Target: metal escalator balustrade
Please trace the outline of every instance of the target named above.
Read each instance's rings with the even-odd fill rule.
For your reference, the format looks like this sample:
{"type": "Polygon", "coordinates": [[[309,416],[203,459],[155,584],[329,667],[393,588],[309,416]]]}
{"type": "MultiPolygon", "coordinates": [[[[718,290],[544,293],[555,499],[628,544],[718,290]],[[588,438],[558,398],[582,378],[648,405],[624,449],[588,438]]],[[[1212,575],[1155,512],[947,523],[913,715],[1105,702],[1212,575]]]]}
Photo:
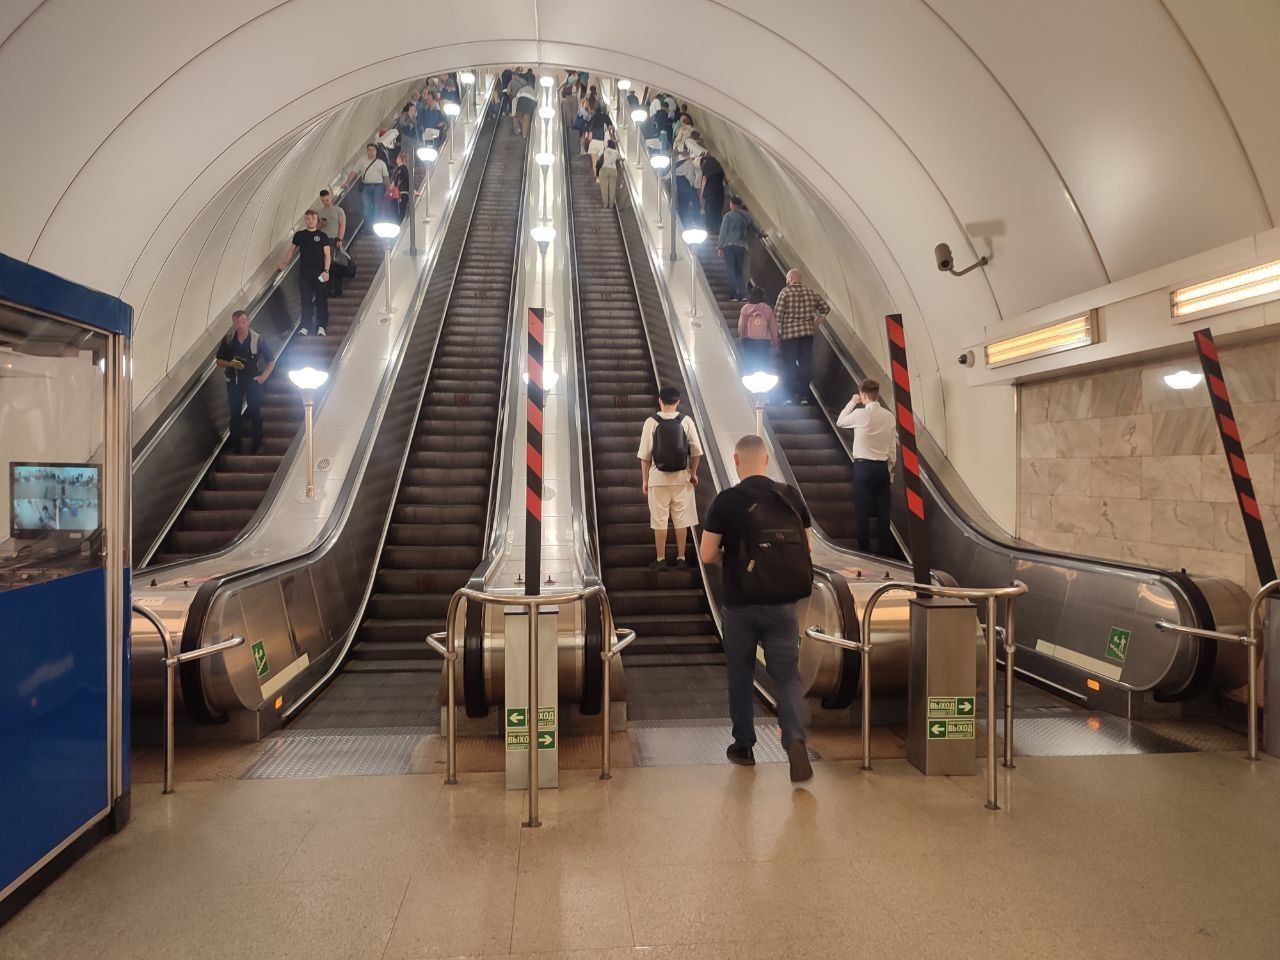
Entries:
{"type": "Polygon", "coordinates": [[[464,586],[481,560],[491,481],[504,352],[511,314],[510,289],[524,179],[526,141],[512,133],[508,124],[499,122],[491,157],[486,167],[429,378],[364,621],[360,624],[346,669],[357,672],[439,671],[440,662],[423,641],[428,634],[442,630],[453,591],[464,586]]]}
{"type": "MultiPolygon", "coordinates": [[[[853,479],[852,460],[843,439],[838,435],[818,403],[810,395],[808,404],[770,403],[766,410],[766,418],[785,456],[815,522],[829,541],[851,549],[856,545],[856,514],[852,500],[853,479]]],[[[738,317],[743,303],[732,300],[724,260],[717,255],[714,242],[708,242],[697,247],[700,264],[731,336],[736,342],[738,317]]],[[[879,555],[898,558],[901,554],[889,531],[881,539],[873,522],[873,539],[879,555]]]]}
{"type": "MultiPolygon", "coordinates": [[[[587,391],[602,576],[616,620],[636,630],[637,638],[622,656],[627,678],[629,718],[637,720],[704,714],[710,706],[718,716],[725,709],[722,653],[696,559],[685,569],[651,570],[655,550],[636,452],[644,421],[658,409],[658,385],[617,212],[603,207],[588,158],[569,158],[574,245],[587,391]]],[[[667,559],[675,559],[673,534],[669,537],[667,559]]],[[[691,536],[687,554],[693,558],[697,548],[691,536]]]]}
{"type": "MultiPolygon", "coordinates": [[[[183,561],[216,552],[229,544],[248,524],[260,506],[290,446],[302,428],[304,412],[300,394],[287,377],[289,370],[307,366],[328,371],[352,326],[374,276],[381,256],[380,241],[368,230],[361,229],[348,251],[361,267],[356,278],[345,283],[342,297],[330,298],[326,337],[294,335],[277,357],[275,370],[264,386],[262,411],[263,445],[258,453],[235,451],[225,444],[147,566],[183,561]]],[[[251,429],[247,415],[242,428],[242,447],[248,452],[251,444],[251,429]]]]}

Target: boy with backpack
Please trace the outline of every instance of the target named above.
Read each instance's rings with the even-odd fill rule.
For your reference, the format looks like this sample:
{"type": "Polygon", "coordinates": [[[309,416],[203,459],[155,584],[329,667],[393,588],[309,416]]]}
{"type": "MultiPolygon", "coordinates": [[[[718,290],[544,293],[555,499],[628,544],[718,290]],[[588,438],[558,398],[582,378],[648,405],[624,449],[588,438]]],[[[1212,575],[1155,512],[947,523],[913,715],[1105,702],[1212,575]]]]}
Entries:
{"type": "Polygon", "coordinates": [[[751,434],[738,440],[733,456],[740,483],[717,494],[703,525],[700,555],[704,563],[724,562],[723,641],[728,671],[729,705],[734,739],[725,753],[733,764],[754,766],[754,674],[757,645],[764,648],[766,668],[776,687],[782,742],[790,763],[790,779],[795,783],[813,776],[805,742],[803,688],[798,669],[796,602],[811,594],[810,516],[798,491],[765,475],[768,457],[763,439],[751,434]]]}
{"type": "Polygon", "coordinates": [[[642,489],[648,500],[651,524],[655,536],[656,559],[650,567],[657,572],[667,568],[688,569],[685,552],[688,532],[696,520],[694,489],[697,484],[697,471],[703,452],[692,419],[678,410],[681,397],[678,387],[668,386],[659,391],[660,410],[645,420],[637,456],[641,460],[642,489]],[[666,558],[667,527],[669,521],[675,526],[677,554],[675,564],[668,564],[666,558]]]}

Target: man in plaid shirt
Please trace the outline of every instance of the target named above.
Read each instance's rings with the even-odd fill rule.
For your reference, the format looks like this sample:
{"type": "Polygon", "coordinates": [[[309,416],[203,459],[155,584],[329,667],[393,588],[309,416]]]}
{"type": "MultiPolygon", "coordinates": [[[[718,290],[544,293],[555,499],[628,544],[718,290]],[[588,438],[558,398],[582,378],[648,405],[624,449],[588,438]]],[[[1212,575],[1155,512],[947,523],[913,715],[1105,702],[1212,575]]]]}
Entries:
{"type": "Polygon", "coordinates": [[[784,389],[790,396],[784,403],[790,404],[796,402],[806,405],[810,403],[810,388],[814,331],[828,316],[831,308],[820,295],[802,284],[800,270],[792,268],[787,274],[786,285],[777,298],[775,309],[781,343],[781,372],[784,389]]]}

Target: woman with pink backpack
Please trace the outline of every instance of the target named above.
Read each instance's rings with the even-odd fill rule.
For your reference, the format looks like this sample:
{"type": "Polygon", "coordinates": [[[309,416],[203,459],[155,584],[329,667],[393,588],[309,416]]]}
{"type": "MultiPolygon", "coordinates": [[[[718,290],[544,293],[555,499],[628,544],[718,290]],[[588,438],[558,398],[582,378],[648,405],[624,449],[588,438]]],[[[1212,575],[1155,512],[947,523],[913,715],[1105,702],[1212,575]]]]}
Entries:
{"type": "Polygon", "coordinates": [[[765,292],[760,286],[753,286],[749,291],[747,301],[741,309],[738,322],[738,334],[741,344],[742,370],[747,373],[763,370],[772,371],[775,367],[770,353],[779,349],[779,336],[778,325],[772,308],[765,300],[765,292]]]}

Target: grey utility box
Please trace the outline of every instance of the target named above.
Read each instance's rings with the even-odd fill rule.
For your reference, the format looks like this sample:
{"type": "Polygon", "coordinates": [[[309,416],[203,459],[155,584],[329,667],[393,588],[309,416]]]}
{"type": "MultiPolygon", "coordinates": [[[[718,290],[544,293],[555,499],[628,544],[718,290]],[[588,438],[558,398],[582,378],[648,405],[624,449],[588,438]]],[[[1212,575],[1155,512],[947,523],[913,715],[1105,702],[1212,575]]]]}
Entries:
{"type": "Polygon", "coordinates": [[[908,760],[926,775],[974,775],[976,771],[976,669],[978,621],[976,608],[971,602],[948,598],[918,598],[910,601],[910,645],[908,691],[908,760]]]}

